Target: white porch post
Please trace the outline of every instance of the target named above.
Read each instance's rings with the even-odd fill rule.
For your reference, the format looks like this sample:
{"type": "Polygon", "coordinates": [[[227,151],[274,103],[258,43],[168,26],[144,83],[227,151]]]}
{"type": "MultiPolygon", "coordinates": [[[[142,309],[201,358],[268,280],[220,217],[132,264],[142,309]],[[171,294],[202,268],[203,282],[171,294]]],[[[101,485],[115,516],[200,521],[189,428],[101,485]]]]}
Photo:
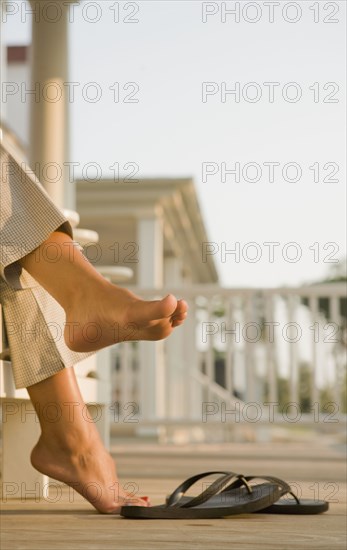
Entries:
{"type": "MultiPolygon", "coordinates": [[[[32,169],[56,205],[60,208],[75,209],[75,191],[74,182],[70,180],[69,168],[67,163],[69,159],[68,89],[68,54],[69,50],[68,31],[68,22],[69,4],[78,4],[80,0],[66,0],[59,2],[53,2],[49,0],[30,0],[32,12],[31,83],[29,162],[32,169]]],[[[106,445],[109,443],[109,418],[106,406],[109,400],[110,360],[110,350],[106,349],[77,364],[75,368],[77,376],[88,367],[91,371],[95,370],[99,376],[98,392],[103,387],[103,394],[98,396],[104,410],[101,418],[96,424],[106,445]]]]}
{"type": "Polygon", "coordinates": [[[30,116],[30,142],[29,159],[31,167],[57,206],[74,208],[74,199],[73,184],[68,181],[68,167],[63,165],[68,159],[67,87],[63,84],[68,81],[68,30],[67,19],[70,1],[55,3],[44,0],[39,1],[30,0],[33,12],[31,62],[32,88],[35,92],[32,98],[30,116]]]}
{"type": "MultiPolygon", "coordinates": [[[[164,360],[164,350],[163,341],[158,342],[140,342],[140,414],[143,419],[154,419],[160,417],[165,416],[165,383],[164,360]]],[[[137,241],[139,249],[138,279],[137,283],[140,288],[147,288],[160,289],[163,285],[163,223],[161,216],[158,212],[154,212],[146,216],[142,216],[137,223],[137,241]]]]}
{"type": "Polygon", "coordinates": [[[148,217],[141,217],[137,223],[137,241],[139,249],[138,280],[138,285],[144,288],[161,288],[163,285],[163,222],[160,216],[154,212],[148,217]]]}
{"type": "MultiPolygon", "coordinates": [[[[170,418],[186,417],[188,413],[191,396],[189,392],[189,379],[190,373],[189,366],[185,364],[184,357],[183,336],[182,329],[176,329],[166,342],[167,362],[166,368],[167,374],[166,392],[167,414],[170,418]]],[[[165,286],[173,288],[178,288],[182,287],[182,263],[179,258],[172,256],[165,259],[165,286]]]]}

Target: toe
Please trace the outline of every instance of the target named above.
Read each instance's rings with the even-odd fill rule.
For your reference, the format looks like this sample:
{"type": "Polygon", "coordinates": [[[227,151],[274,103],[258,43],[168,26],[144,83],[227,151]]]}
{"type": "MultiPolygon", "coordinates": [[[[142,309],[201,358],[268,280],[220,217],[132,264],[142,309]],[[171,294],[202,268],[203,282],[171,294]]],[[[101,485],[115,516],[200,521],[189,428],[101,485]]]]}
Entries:
{"type": "Polygon", "coordinates": [[[179,312],[186,313],[188,312],[188,305],[186,301],[182,299],[178,301],[178,308],[177,308],[179,312]]]}
{"type": "Polygon", "coordinates": [[[176,327],[182,325],[184,322],[187,315],[185,314],[179,317],[174,317],[171,321],[171,325],[172,327],[176,327]]]}
{"type": "Polygon", "coordinates": [[[177,306],[174,312],[173,313],[172,317],[177,318],[179,318],[183,316],[181,315],[186,315],[188,310],[188,305],[186,301],[182,299],[181,299],[177,301],[177,306]]]}
{"type": "Polygon", "coordinates": [[[171,320],[172,323],[177,321],[182,322],[187,318],[187,314],[188,314],[186,310],[184,310],[177,312],[177,311],[172,315],[171,320]]]}
{"type": "Polygon", "coordinates": [[[147,507],[151,506],[151,502],[149,497],[147,496],[143,496],[135,498],[129,496],[129,498],[124,500],[123,506],[132,506],[147,507]]]}

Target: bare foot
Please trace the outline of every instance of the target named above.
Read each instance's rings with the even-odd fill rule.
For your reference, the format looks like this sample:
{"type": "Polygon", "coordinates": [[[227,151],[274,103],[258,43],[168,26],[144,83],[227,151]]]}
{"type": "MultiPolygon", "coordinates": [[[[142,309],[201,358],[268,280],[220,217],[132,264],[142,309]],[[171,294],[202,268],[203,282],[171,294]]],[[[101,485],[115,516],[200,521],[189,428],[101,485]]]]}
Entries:
{"type": "Polygon", "coordinates": [[[64,336],[66,344],[71,350],[79,352],[92,352],[125,340],[160,340],[166,338],[174,328],[182,324],[187,314],[187,305],[185,301],[176,299],[172,294],[161,300],[151,301],[142,300],[129,291],[112,284],[102,277],[75,246],[71,238],[66,234],[56,231],[36,249],[19,260],[21,265],[64,309],[66,316],[66,324],[64,328],[64,336]],[[53,256],[49,255],[52,248],[53,256]]]}
{"type": "Polygon", "coordinates": [[[121,486],[117,476],[115,464],[112,458],[101,443],[97,440],[90,446],[73,453],[69,450],[65,450],[51,442],[45,442],[42,435],[31,453],[31,464],[40,472],[66,484],[74,489],[94,506],[99,512],[109,514],[119,514],[122,506],[129,505],[148,506],[149,502],[124,491],[121,486]]]}
{"type": "Polygon", "coordinates": [[[83,352],[95,351],[102,348],[122,341],[139,340],[160,340],[166,338],[174,328],[182,324],[187,315],[188,306],[184,300],[177,300],[172,294],[163,299],[155,301],[144,301],[129,291],[105,281],[92,287],[88,294],[83,289],[83,295],[77,291],[75,299],[66,310],[66,323],[64,334],[66,344],[72,351],[83,352]]]}

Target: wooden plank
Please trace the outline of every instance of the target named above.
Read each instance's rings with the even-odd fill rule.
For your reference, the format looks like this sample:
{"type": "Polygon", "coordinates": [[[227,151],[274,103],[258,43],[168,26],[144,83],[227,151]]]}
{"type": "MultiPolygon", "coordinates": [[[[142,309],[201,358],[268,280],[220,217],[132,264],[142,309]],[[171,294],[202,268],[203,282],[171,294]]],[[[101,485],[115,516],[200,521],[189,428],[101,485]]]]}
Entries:
{"type": "Polygon", "coordinates": [[[243,471],[263,472],[266,465],[269,473],[280,474],[289,481],[299,480],[303,498],[324,498],[330,501],[330,511],[320,516],[283,516],[250,514],[215,520],[133,521],[114,516],[100,515],[80,496],[64,488],[55,502],[51,489],[52,502],[27,500],[2,502],[1,545],[2,550],[101,550],[115,549],[136,550],[140,548],[185,550],[196,549],[202,550],[234,548],[274,550],[280,548],[286,550],[325,550],[329,548],[345,550],[345,521],[346,501],[345,456],[331,445],[331,440],[326,438],[326,443],[314,441],[302,443],[272,444],[242,444],[166,446],[132,443],[115,446],[118,466],[124,482],[131,480],[138,484],[140,494],[150,494],[153,504],[163,502],[166,494],[182,480],[184,471],[189,473],[202,471],[209,464],[209,468],[226,467],[238,469],[243,465],[243,471]],[[327,484],[327,480],[335,479],[335,494],[327,484]],[[150,476],[144,476],[146,469],[150,476]]]}

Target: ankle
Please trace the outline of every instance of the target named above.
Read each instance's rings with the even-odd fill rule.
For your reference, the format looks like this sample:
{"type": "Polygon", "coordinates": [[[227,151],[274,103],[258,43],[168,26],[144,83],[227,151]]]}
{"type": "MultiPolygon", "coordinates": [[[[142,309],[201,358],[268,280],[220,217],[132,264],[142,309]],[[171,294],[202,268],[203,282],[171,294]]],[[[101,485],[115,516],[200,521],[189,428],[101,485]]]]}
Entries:
{"type": "Polygon", "coordinates": [[[43,432],[40,437],[38,442],[38,446],[46,449],[54,454],[63,454],[72,457],[81,453],[87,453],[97,445],[100,443],[100,439],[97,433],[90,429],[84,427],[78,430],[74,427],[70,427],[65,430],[43,432]]]}

